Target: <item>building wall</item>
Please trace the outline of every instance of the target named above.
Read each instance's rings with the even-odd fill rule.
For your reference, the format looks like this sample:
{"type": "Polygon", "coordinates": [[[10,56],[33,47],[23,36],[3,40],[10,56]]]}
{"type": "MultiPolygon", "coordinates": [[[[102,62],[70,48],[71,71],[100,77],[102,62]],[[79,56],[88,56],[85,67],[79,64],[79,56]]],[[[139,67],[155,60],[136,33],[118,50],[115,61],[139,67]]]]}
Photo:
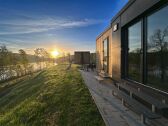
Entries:
{"type": "Polygon", "coordinates": [[[146,11],[153,6],[157,4],[160,0],[130,0],[126,6],[113,18],[111,23],[111,27],[106,30],[100,35],[97,38],[96,42],[97,60],[97,71],[101,72],[103,65],[103,40],[107,37],[109,37],[109,75],[114,79],[118,80],[121,79],[121,28],[126,25],[128,24],[146,11]],[[114,32],[113,29],[114,25],[115,25],[118,24],[118,30],[114,32]]]}
{"type": "MultiPolygon", "coordinates": [[[[107,37],[109,36],[109,74],[112,78],[113,80],[124,83],[136,89],[140,89],[142,93],[147,94],[151,97],[157,99],[161,104],[164,100],[164,103],[168,104],[168,95],[167,91],[166,94],[162,88],[156,87],[153,85],[148,85],[147,83],[141,82],[143,83],[138,83],[132,80],[132,81],[128,78],[122,76],[122,75],[126,76],[122,73],[123,68],[127,68],[126,64],[125,62],[129,63],[128,62],[128,60],[124,62],[124,63],[120,60],[125,59],[128,52],[127,48],[128,44],[125,36],[129,37],[128,36],[128,35],[123,36],[123,30],[127,31],[130,26],[131,25],[132,25],[134,21],[137,21],[137,19],[143,19],[143,23],[142,24],[146,21],[146,16],[152,12],[157,8],[158,8],[164,3],[161,3],[166,1],[162,0],[130,0],[128,4],[113,18],[111,23],[111,27],[98,36],[96,42],[97,62],[97,68],[98,72],[101,72],[103,64],[103,40],[107,37]],[[114,25],[115,27],[117,23],[118,25],[118,29],[114,31],[114,25]],[[122,48],[124,44],[127,47],[122,48]],[[121,54],[123,53],[124,55],[121,54]]],[[[146,42],[147,43],[145,39],[144,39],[147,34],[143,30],[140,30],[144,33],[142,36],[140,35],[142,39],[141,44],[146,42]]],[[[141,29],[143,26],[144,30],[146,25],[141,25],[141,29]]],[[[144,72],[142,75],[145,76],[144,72]]],[[[144,48],[142,49],[145,49],[145,45],[144,48]]],[[[128,34],[128,33],[129,32],[125,33],[128,34]]]]}
{"type": "Polygon", "coordinates": [[[121,18],[121,27],[125,25],[129,22],[133,20],[135,18],[140,15],[148,9],[152,7],[154,5],[160,1],[161,0],[130,0],[133,1],[132,4],[131,3],[127,9],[126,9],[120,14],[121,18]]]}
{"type": "Polygon", "coordinates": [[[118,30],[114,32],[113,30],[112,33],[112,45],[111,49],[112,51],[111,53],[113,54],[111,54],[113,58],[114,59],[112,64],[113,70],[112,69],[113,79],[115,79],[119,80],[121,75],[121,34],[120,21],[120,17],[119,17],[112,23],[112,27],[113,29],[114,25],[118,24],[118,30]]]}
{"type": "MultiPolygon", "coordinates": [[[[130,4],[123,10],[113,19],[111,23],[112,29],[113,29],[114,25],[118,24],[118,30],[114,32],[113,30],[112,32],[112,47],[109,48],[111,48],[112,58],[110,59],[114,58],[115,60],[114,59],[112,63],[113,71],[112,69],[113,79],[119,80],[120,78],[121,80],[121,29],[122,27],[130,22],[136,18],[148,9],[154,5],[161,0],[130,0],[130,4]]],[[[106,34],[108,33],[103,33],[106,34]]]]}
{"type": "Polygon", "coordinates": [[[105,34],[103,34],[97,38],[96,43],[96,57],[97,61],[96,59],[97,71],[100,72],[101,72],[103,68],[103,42],[108,36],[109,40],[109,76],[112,77],[112,63],[113,65],[112,60],[113,62],[112,57],[112,30],[110,26],[104,33],[105,34]]]}
{"type": "Polygon", "coordinates": [[[96,69],[97,67],[97,72],[101,72],[101,71],[103,68],[103,47],[102,40],[103,42],[102,37],[101,37],[97,39],[96,42],[96,67],[97,65],[96,69]]]}

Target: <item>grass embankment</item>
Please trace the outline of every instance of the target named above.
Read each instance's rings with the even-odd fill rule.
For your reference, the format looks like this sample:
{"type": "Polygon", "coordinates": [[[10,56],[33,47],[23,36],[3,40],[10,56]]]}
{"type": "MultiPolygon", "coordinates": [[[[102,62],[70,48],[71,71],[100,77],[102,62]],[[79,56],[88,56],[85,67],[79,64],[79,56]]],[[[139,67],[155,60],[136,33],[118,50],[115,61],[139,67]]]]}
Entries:
{"type": "Polygon", "coordinates": [[[31,78],[23,80],[6,88],[4,88],[3,92],[0,92],[0,126],[47,126],[45,125],[54,126],[100,126],[105,125],[90,95],[88,90],[85,85],[80,74],[77,69],[73,64],[71,69],[67,71],[65,70],[67,66],[63,65],[58,65],[33,76],[31,78]]]}

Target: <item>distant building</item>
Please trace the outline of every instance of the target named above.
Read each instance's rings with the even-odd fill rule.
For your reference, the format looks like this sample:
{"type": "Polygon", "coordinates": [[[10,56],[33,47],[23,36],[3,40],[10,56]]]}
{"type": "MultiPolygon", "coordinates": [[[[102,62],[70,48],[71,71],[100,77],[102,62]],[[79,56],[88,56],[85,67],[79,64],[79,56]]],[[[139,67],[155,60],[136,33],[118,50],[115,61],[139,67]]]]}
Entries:
{"type": "Polygon", "coordinates": [[[90,52],[88,51],[75,51],[74,54],[74,63],[77,64],[83,64],[81,65],[86,64],[90,64],[90,52]]]}
{"type": "Polygon", "coordinates": [[[96,64],[96,53],[90,53],[90,63],[92,63],[96,64]]]}

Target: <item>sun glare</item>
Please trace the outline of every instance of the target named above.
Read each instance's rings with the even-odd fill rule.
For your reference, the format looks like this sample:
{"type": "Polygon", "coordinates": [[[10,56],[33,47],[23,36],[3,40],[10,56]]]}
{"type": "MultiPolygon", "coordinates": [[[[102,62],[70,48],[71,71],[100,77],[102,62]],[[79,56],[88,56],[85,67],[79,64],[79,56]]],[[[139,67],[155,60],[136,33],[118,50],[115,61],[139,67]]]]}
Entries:
{"type": "Polygon", "coordinates": [[[51,52],[52,57],[54,57],[54,58],[58,56],[59,54],[60,53],[56,50],[55,50],[51,52]]]}

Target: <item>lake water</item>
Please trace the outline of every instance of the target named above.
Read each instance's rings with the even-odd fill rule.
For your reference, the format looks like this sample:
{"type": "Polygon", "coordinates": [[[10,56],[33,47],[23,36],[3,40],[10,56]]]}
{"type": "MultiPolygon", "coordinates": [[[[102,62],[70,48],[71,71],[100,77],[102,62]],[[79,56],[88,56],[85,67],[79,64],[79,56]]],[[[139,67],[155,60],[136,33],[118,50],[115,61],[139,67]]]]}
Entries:
{"type": "MultiPolygon", "coordinates": [[[[0,77],[0,82],[2,80],[6,80],[12,77],[16,77],[17,76],[17,72],[14,70],[12,70],[6,69],[2,75],[0,77]],[[11,75],[13,76],[10,76],[11,75]]],[[[38,71],[40,70],[40,66],[42,70],[43,69],[50,66],[52,64],[50,63],[46,64],[45,62],[41,62],[41,63],[36,64],[38,63],[29,63],[30,67],[31,65],[32,67],[33,72],[38,71]]],[[[53,65],[58,65],[56,63],[53,65]]]]}

